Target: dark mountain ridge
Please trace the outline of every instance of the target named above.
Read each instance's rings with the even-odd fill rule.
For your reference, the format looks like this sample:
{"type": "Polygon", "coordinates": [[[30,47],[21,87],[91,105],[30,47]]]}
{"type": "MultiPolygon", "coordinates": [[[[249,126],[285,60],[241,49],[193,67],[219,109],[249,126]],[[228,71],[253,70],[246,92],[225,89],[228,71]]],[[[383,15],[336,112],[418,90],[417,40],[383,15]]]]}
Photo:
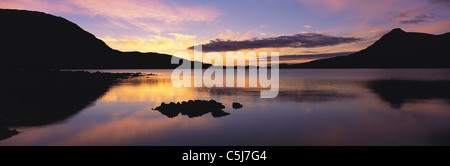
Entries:
{"type": "Polygon", "coordinates": [[[306,63],[282,66],[288,68],[450,68],[450,33],[447,33],[439,35],[411,32],[406,32],[401,29],[397,28],[384,35],[380,39],[370,46],[358,52],[349,55],[317,60],[306,63]]]}
{"type": "MultiPolygon", "coordinates": [[[[125,52],[118,51],[111,48],[102,41],[73,23],[63,18],[40,12],[20,10],[4,9],[0,9],[0,20],[1,24],[0,28],[1,38],[0,43],[1,55],[0,68],[7,69],[75,69],[88,68],[92,69],[113,68],[176,68],[178,64],[171,65],[171,55],[155,53],[125,52]]],[[[205,67],[210,66],[205,64],[205,67]]]]}

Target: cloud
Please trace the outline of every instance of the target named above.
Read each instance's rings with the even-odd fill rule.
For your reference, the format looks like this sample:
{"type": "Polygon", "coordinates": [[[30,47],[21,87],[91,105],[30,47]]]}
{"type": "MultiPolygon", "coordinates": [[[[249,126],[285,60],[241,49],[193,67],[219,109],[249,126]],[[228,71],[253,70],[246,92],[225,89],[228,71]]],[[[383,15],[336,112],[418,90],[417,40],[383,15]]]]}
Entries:
{"type": "Polygon", "coordinates": [[[435,13],[428,10],[428,6],[419,6],[421,7],[414,8],[407,10],[405,10],[396,14],[389,19],[389,21],[398,23],[403,24],[416,24],[424,22],[428,22],[437,17],[435,13]]]}
{"type": "MultiPolygon", "coordinates": [[[[290,64],[303,63],[315,60],[329,58],[340,56],[346,56],[351,54],[355,52],[336,52],[334,53],[324,53],[320,54],[316,53],[312,54],[307,54],[287,55],[280,55],[279,58],[279,62],[281,63],[290,64]]],[[[258,58],[255,60],[259,61],[262,60],[266,60],[270,61],[269,58],[270,56],[266,58],[258,58]]]]}
{"type": "Polygon", "coordinates": [[[179,33],[168,33],[168,35],[174,36],[177,41],[182,42],[192,41],[192,40],[197,37],[193,35],[187,35],[179,33]]]}
{"type": "Polygon", "coordinates": [[[232,32],[234,31],[230,29],[226,29],[225,32],[220,32],[217,37],[222,39],[229,40],[237,38],[240,34],[240,32],[232,32]]]}
{"type": "Polygon", "coordinates": [[[450,3],[450,0],[428,0],[432,3],[450,3]]]}
{"type": "Polygon", "coordinates": [[[177,51],[185,51],[186,47],[194,44],[194,39],[197,37],[193,35],[188,35],[177,33],[169,33],[166,35],[160,35],[162,34],[154,35],[149,35],[145,37],[129,37],[125,36],[117,37],[106,36],[99,38],[102,40],[112,48],[124,51],[130,51],[153,52],[157,52],[171,54],[175,53],[177,51]]]}
{"type": "Polygon", "coordinates": [[[407,28],[405,28],[406,31],[423,32],[433,32],[436,34],[440,34],[449,32],[450,28],[450,19],[446,19],[444,20],[440,20],[442,21],[435,22],[431,24],[425,24],[420,26],[416,26],[407,28]]]}
{"type": "Polygon", "coordinates": [[[205,7],[201,6],[183,6],[176,3],[170,1],[150,0],[143,1],[141,0],[129,0],[125,1],[121,0],[100,0],[78,1],[73,0],[69,2],[81,8],[85,9],[84,12],[91,15],[101,15],[114,18],[131,19],[131,20],[148,19],[171,23],[187,22],[196,21],[210,21],[214,19],[217,15],[217,13],[205,7]]]}
{"type": "Polygon", "coordinates": [[[62,1],[50,0],[2,0],[0,3],[1,8],[17,9],[26,10],[31,10],[44,12],[53,13],[76,13],[77,11],[82,9],[76,7],[76,6],[66,3],[62,3],[62,1]]]}
{"type": "Polygon", "coordinates": [[[282,61],[299,60],[305,60],[320,59],[329,58],[339,56],[346,56],[351,54],[355,52],[339,52],[337,53],[333,53],[315,54],[297,55],[289,55],[279,56],[279,60],[282,61]]]}
{"type": "Polygon", "coordinates": [[[407,20],[402,20],[398,22],[401,24],[415,24],[423,22],[427,22],[429,18],[430,19],[435,18],[435,17],[434,13],[429,13],[431,14],[426,15],[428,14],[422,14],[418,15],[411,19],[407,20]]]}
{"type": "Polygon", "coordinates": [[[396,27],[400,27],[405,30],[410,29],[415,29],[427,30],[417,32],[434,33],[440,33],[443,31],[450,31],[449,27],[437,27],[435,26],[437,22],[441,22],[449,18],[450,14],[450,0],[380,0],[376,1],[370,0],[316,0],[312,1],[308,0],[297,0],[301,5],[305,7],[310,11],[328,17],[338,15],[341,19],[344,18],[352,21],[344,21],[333,28],[333,31],[344,32],[350,31],[353,34],[362,34],[363,36],[370,35],[369,31],[376,30],[390,30],[396,27]],[[416,28],[418,27],[427,26],[431,25],[426,28],[416,28]]]}
{"type": "Polygon", "coordinates": [[[360,14],[364,15],[368,14],[372,15],[376,13],[383,12],[389,7],[390,9],[395,8],[393,9],[400,7],[397,4],[396,0],[380,0],[376,1],[370,0],[312,0],[297,0],[302,4],[312,8],[321,12],[329,12],[333,13],[343,11],[356,11],[360,14]]]}
{"type": "Polygon", "coordinates": [[[313,26],[306,25],[303,27],[307,28],[311,28],[313,26]]]}
{"type": "MultiPolygon", "coordinates": [[[[210,52],[217,51],[236,51],[244,49],[270,48],[280,48],[284,47],[299,48],[301,47],[306,48],[311,48],[318,47],[340,45],[338,44],[357,42],[362,40],[361,38],[349,37],[339,37],[326,35],[322,34],[312,33],[304,33],[300,34],[296,34],[291,36],[282,36],[266,38],[237,41],[216,39],[217,40],[212,40],[208,43],[202,46],[202,51],[210,52]]],[[[193,46],[187,49],[193,50],[194,48],[193,46]]]]}
{"type": "Polygon", "coordinates": [[[209,6],[193,5],[188,6],[179,4],[170,0],[160,1],[162,0],[129,0],[125,1],[121,0],[1,0],[0,5],[3,8],[9,8],[40,11],[55,14],[66,14],[85,15],[93,17],[101,16],[113,23],[124,22],[141,28],[145,30],[156,31],[164,30],[166,28],[156,27],[153,26],[163,25],[164,27],[175,26],[179,26],[180,24],[194,22],[211,22],[221,14],[217,9],[209,6]]]}

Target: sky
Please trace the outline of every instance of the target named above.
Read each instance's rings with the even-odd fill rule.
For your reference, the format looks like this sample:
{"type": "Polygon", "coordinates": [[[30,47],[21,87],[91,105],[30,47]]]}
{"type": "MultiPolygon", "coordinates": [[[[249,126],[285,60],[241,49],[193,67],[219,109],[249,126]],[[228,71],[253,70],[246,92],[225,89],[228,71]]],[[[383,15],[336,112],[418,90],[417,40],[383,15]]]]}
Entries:
{"type": "Polygon", "coordinates": [[[367,47],[393,28],[401,28],[406,31],[440,34],[450,32],[450,0],[300,0],[0,0],[0,8],[39,11],[63,17],[75,23],[98,38],[103,40],[112,48],[123,51],[155,52],[171,54],[182,51],[192,53],[194,44],[203,44],[203,51],[215,51],[224,53],[228,51],[257,52],[279,52],[281,63],[297,63],[356,52],[367,47]]]}

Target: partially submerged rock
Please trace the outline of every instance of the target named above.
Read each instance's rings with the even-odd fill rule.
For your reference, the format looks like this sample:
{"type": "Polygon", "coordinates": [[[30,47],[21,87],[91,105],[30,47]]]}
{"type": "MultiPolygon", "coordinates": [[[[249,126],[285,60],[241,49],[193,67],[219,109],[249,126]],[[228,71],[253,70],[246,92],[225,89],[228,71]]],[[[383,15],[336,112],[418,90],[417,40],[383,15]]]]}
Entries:
{"type": "Polygon", "coordinates": [[[2,140],[13,136],[18,134],[19,132],[15,129],[11,130],[5,127],[0,127],[0,140],[2,140]]]}
{"type": "Polygon", "coordinates": [[[233,102],[232,105],[233,108],[235,109],[239,109],[243,107],[243,105],[237,102],[233,102]]]}
{"type": "Polygon", "coordinates": [[[214,117],[220,117],[229,115],[231,113],[224,112],[222,109],[226,108],[223,104],[214,100],[206,101],[208,100],[188,100],[190,101],[185,101],[176,103],[172,102],[168,104],[163,103],[159,106],[153,109],[158,111],[170,118],[177,117],[180,113],[189,117],[189,118],[198,117],[203,115],[209,113],[214,117]]]}

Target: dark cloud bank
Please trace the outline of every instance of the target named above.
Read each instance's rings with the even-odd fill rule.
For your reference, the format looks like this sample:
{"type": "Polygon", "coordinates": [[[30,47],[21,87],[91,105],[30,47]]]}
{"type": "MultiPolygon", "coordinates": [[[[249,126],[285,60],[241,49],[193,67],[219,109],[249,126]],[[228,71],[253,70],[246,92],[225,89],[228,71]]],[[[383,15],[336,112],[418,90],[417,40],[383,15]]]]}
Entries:
{"type": "MultiPolygon", "coordinates": [[[[282,36],[266,38],[246,40],[241,41],[223,40],[220,39],[212,40],[208,43],[202,45],[202,51],[206,52],[235,51],[245,49],[268,48],[279,48],[284,47],[301,48],[299,47],[309,48],[327,46],[332,46],[340,44],[356,42],[362,40],[361,38],[349,37],[339,37],[321,34],[313,33],[307,33],[303,34],[298,34],[290,36],[282,36]]],[[[195,46],[187,48],[193,50],[195,46]]]]}
{"type": "Polygon", "coordinates": [[[450,3],[450,0],[428,0],[432,3],[450,3]]]}
{"type": "Polygon", "coordinates": [[[423,22],[427,22],[430,18],[431,19],[435,18],[435,14],[433,13],[427,14],[423,14],[423,13],[419,15],[418,15],[413,18],[412,19],[399,21],[399,23],[404,24],[415,24],[423,22]]]}
{"type": "Polygon", "coordinates": [[[346,56],[351,54],[355,52],[337,52],[339,53],[334,53],[316,54],[298,55],[287,55],[279,56],[279,60],[281,61],[298,60],[304,60],[319,59],[330,58],[338,56],[346,56]]]}

